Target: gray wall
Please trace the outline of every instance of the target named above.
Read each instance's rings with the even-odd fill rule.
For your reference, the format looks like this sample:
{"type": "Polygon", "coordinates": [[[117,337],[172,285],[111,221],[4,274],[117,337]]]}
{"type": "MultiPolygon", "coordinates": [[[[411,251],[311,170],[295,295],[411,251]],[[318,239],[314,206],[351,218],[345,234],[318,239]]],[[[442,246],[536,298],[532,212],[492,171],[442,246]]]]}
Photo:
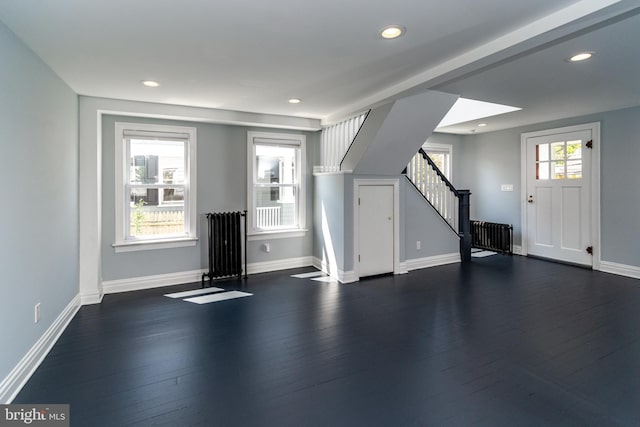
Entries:
{"type": "Polygon", "coordinates": [[[594,122],[601,122],[601,230],[602,260],[634,266],[640,266],[640,236],[638,232],[637,214],[640,210],[640,175],[636,170],[636,162],[640,160],[640,107],[626,109],[521,127],[497,132],[465,136],[463,148],[459,153],[461,167],[454,174],[454,183],[472,190],[471,202],[472,218],[514,224],[514,243],[521,245],[520,140],[521,133],[594,122]],[[514,184],[514,192],[500,192],[500,184],[514,184]]]}
{"type": "Polygon", "coordinates": [[[313,196],[314,204],[313,227],[313,255],[317,258],[328,263],[333,267],[334,263],[338,269],[345,271],[344,259],[345,253],[345,215],[344,174],[326,174],[313,177],[314,183],[313,196]]]}
{"type": "Polygon", "coordinates": [[[78,293],[78,96],[0,22],[0,24],[0,123],[0,157],[3,161],[0,178],[3,183],[3,207],[0,211],[0,293],[0,339],[2,346],[0,353],[0,382],[4,379],[78,293]],[[41,302],[41,322],[34,324],[34,305],[41,302]]]}
{"type": "Polygon", "coordinates": [[[314,240],[314,256],[320,259],[326,258],[328,243],[322,229],[322,217],[326,218],[326,228],[331,237],[333,250],[339,269],[346,272],[354,270],[353,243],[354,236],[353,217],[353,179],[386,179],[399,178],[400,249],[399,262],[439,255],[457,253],[459,249],[457,236],[421,195],[408,181],[404,176],[355,175],[347,173],[338,174],[319,175],[314,177],[314,219],[315,223],[314,240]],[[416,240],[421,240],[421,250],[416,250],[416,240]]]}
{"type": "Polygon", "coordinates": [[[464,149],[460,151],[459,168],[455,180],[457,187],[471,190],[470,208],[471,214],[471,219],[513,224],[514,228],[514,244],[521,245],[520,206],[520,135],[521,131],[514,129],[500,132],[483,134],[464,137],[464,149]],[[514,192],[501,192],[501,184],[511,184],[514,188],[514,192]]]}
{"type": "Polygon", "coordinates": [[[426,201],[422,195],[408,180],[403,178],[401,182],[401,200],[405,202],[401,204],[401,218],[404,218],[404,234],[402,234],[401,246],[404,250],[404,256],[400,260],[409,260],[429,257],[459,252],[459,238],[446,222],[426,201]],[[417,250],[416,241],[421,241],[421,249],[417,250]]]}
{"type": "MultiPolygon", "coordinates": [[[[204,214],[208,212],[244,210],[247,204],[247,130],[284,133],[288,131],[204,123],[161,120],[138,117],[104,116],[102,125],[103,175],[103,221],[102,274],[105,281],[203,269],[208,268],[206,238],[207,229],[204,214]],[[122,253],[115,253],[113,246],[115,235],[115,177],[114,173],[115,159],[114,125],[116,121],[127,122],[166,124],[197,127],[197,193],[198,235],[200,239],[195,247],[164,249],[122,253]]],[[[313,238],[311,229],[305,237],[251,241],[248,245],[248,262],[253,263],[278,260],[312,255],[313,238]],[[265,252],[262,245],[270,242],[271,252],[265,252]]],[[[311,159],[315,154],[315,146],[319,144],[319,132],[303,132],[307,138],[307,163],[306,190],[308,195],[312,194],[311,159]]],[[[312,225],[312,199],[309,195],[306,207],[308,228],[312,225]]]]}

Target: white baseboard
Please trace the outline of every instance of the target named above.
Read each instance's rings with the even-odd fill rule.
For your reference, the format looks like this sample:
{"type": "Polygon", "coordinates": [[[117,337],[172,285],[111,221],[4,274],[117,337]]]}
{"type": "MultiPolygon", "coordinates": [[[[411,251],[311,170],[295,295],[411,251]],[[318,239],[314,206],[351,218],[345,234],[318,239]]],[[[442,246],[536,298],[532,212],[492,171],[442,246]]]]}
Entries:
{"type": "Polygon", "coordinates": [[[408,269],[407,263],[406,261],[404,262],[400,262],[398,271],[399,270],[397,274],[407,274],[409,270],[408,269]]]}
{"type": "Polygon", "coordinates": [[[447,254],[433,256],[422,258],[407,260],[405,261],[406,265],[407,271],[410,271],[425,268],[461,262],[460,253],[451,253],[447,254]]]}
{"type": "Polygon", "coordinates": [[[102,302],[102,299],[104,295],[103,293],[95,292],[91,292],[93,293],[88,293],[80,294],[81,301],[81,305],[85,305],[98,304],[102,302]]]}
{"type": "Polygon", "coordinates": [[[601,261],[599,271],[605,272],[614,274],[633,278],[640,279],[640,267],[622,264],[606,261],[601,261]]]}
{"type": "MultiPolygon", "coordinates": [[[[451,253],[447,254],[409,260],[400,263],[398,274],[405,274],[409,271],[424,268],[461,262],[460,253],[451,253]]],[[[356,275],[355,271],[346,271],[346,272],[329,265],[318,258],[314,257],[313,260],[313,266],[337,280],[341,283],[350,283],[358,281],[360,279],[356,275]]]]}
{"type": "Polygon", "coordinates": [[[163,274],[146,276],[108,281],[103,281],[103,288],[104,294],[108,294],[132,291],[162,287],[201,281],[203,270],[193,270],[191,271],[163,274]]]}
{"type": "Polygon", "coordinates": [[[27,353],[19,362],[4,380],[0,384],[0,404],[7,404],[11,403],[44,359],[81,306],[81,300],[80,295],[76,295],[72,300],[27,353]]]}
{"type": "Polygon", "coordinates": [[[522,247],[519,245],[513,245],[512,250],[513,254],[516,255],[522,255],[522,247]]]}
{"type": "Polygon", "coordinates": [[[311,266],[313,265],[313,257],[309,256],[303,257],[291,258],[279,260],[253,263],[248,263],[247,268],[248,274],[254,274],[268,272],[311,266]]]}
{"type": "Polygon", "coordinates": [[[356,275],[355,271],[340,271],[339,278],[339,282],[345,284],[357,282],[360,279],[356,275]]]}
{"type": "Polygon", "coordinates": [[[317,257],[313,257],[313,266],[343,284],[355,282],[359,280],[354,271],[343,271],[339,269],[335,266],[330,265],[317,257]]]}
{"type": "MultiPolygon", "coordinates": [[[[106,281],[103,282],[103,288],[104,294],[108,294],[170,286],[201,281],[202,275],[207,270],[194,270],[190,271],[146,276],[123,279],[106,281]]],[[[309,266],[313,265],[313,257],[304,257],[290,258],[281,260],[251,263],[247,265],[248,274],[255,274],[309,266]]]]}

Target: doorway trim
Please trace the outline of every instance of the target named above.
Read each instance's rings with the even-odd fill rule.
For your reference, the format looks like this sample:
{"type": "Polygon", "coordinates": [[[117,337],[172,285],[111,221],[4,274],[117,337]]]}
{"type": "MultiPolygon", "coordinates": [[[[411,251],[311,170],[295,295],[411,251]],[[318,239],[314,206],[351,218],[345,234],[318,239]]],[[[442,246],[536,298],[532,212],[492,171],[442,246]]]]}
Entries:
{"type": "Polygon", "coordinates": [[[394,251],[393,260],[394,274],[401,274],[400,263],[399,259],[400,245],[399,238],[400,234],[399,219],[399,179],[353,179],[353,269],[356,281],[360,279],[360,268],[357,259],[359,252],[359,246],[360,228],[358,211],[359,186],[379,186],[384,185],[393,186],[394,201],[393,212],[394,210],[393,233],[393,253],[394,251]]]}
{"type": "Polygon", "coordinates": [[[526,198],[527,190],[527,140],[530,138],[579,131],[591,131],[593,143],[591,165],[591,225],[590,229],[591,233],[591,240],[593,243],[593,253],[592,270],[600,270],[601,258],[601,232],[600,209],[601,211],[600,198],[601,189],[600,180],[600,149],[601,143],[600,126],[600,122],[589,123],[526,133],[521,133],[521,238],[522,256],[528,255],[527,237],[528,231],[527,202],[526,198]]]}

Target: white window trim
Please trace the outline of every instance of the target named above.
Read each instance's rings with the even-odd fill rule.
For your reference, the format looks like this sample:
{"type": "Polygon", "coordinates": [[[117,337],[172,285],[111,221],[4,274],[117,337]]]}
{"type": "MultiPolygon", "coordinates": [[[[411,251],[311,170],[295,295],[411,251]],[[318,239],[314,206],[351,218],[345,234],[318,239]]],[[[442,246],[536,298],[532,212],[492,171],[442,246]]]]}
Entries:
{"type": "Polygon", "coordinates": [[[247,136],[247,221],[248,226],[247,235],[250,241],[266,239],[281,238],[303,237],[308,230],[306,228],[306,196],[305,192],[306,160],[306,136],[301,134],[260,132],[248,131],[247,136]],[[257,230],[254,225],[254,212],[255,208],[254,193],[255,150],[254,141],[262,139],[274,140],[274,142],[288,143],[300,147],[300,158],[298,174],[299,189],[298,208],[298,227],[286,229],[270,230],[257,230]]]}
{"type": "Polygon", "coordinates": [[[196,164],[197,133],[195,127],[189,127],[121,122],[115,122],[115,241],[113,245],[116,253],[190,246],[195,246],[197,242],[197,205],[196,196],[197,192],[196,179],[197,175],[196,164]],[[184,207],[189,210],[185,216],[187,235],[167,238],[166,236],[156,239],[149,238],[136,240],[126,240],[125,199],[125,183],[126,175],[124,155],[126,148],[124,133],[132,130],[150,132],[155,132],[166,134],[170,133],[188,135],[188,154],[187,159],[189,172],[185,179],[185,194],[189,203],[184,207]]]}
{"type": "Polygon", "coordinates": [[[427,142],[422,146],[425,152],[433,151],[448,154],[449,163],[448,166],[448,175],[447,179],[451,182],[453,181],[453,148],[452,144],[433,143],[427,142]]]}

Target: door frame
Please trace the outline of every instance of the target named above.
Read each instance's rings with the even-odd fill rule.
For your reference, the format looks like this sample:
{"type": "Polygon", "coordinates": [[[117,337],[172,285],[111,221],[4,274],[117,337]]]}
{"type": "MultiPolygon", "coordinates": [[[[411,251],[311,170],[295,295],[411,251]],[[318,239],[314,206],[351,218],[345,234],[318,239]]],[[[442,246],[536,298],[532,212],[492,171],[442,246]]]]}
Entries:
{"type": "Polygon", "coordinates": [[[591,162],[591,201],[590,205],[591,215],[591,239],[593,246],[592,270],[600,270],[601,256],[601,223],[600,218],[601,214],[600,195],[601,191],[600,180],[600,148],[601,144],[600,129],[600,122],[589,123],[526,133],[521,133],[521,250],[523,257],[528,254],[528,248],[527,236],[528,232],[527,185],[527,141],[529,138],[580,131],[591,131],[593,143],[591,162]]]}
{"type": "Polygon", "coordinates": [[[359,213],[359,207],[358,202],[360,186],[393,186],[393,192],[394,202],[393,210],[394,214],[393,227],[393,274],[401,274],[399,256],[400,248],[399,235],[400,237],[399,216],[399,179],[353,179],[353,269],[356,281],[360,279],[360,268],[357,259],[359,252],[359,238],[360,234],[359,213]]]}

